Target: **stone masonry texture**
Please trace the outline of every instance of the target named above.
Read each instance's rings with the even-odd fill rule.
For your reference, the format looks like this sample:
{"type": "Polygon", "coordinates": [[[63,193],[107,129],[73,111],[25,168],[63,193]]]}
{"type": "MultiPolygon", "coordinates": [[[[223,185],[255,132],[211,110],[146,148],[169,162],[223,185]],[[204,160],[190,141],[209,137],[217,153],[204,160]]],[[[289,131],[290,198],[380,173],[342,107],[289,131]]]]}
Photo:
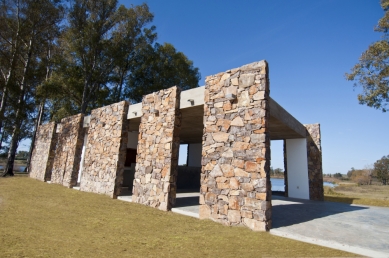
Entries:
{"type": "Polygon", "coordinates": [[[83,114],[79,114],[73,116],[62,119],[60,125],[60,130],[57,143],[53,165],[51,181],[52,183],[61,184],[65,186],[70,188],[76,185],[81,157],[82,148],[84,135],[83,130],[83,114]]]}
{"type": "Polygon", "coordinates": [[[55,122],[51,122],[44,125],[39,125],[36,135],[36,140],[31,159],[29,171],[29,177],[37,179],[41,181],[51,181],[51,175],[55,153],[55,145],[56,147],[57,136],[55,132],[56,128],[55,122]]]}
{"type": "Polygon", "coordinates": [[[120,194],[123,176],[126,153],[128,133],[128,125],[126,117],[127,116],[129,103],[124,101],[96,109],[91,112],[89,129],[88,130],[88,136],[85,151],[83,171],[81,176],[80,189],[82,191],[98,193],[107,195],[114,199],[120,194]]]}
{"type": "Polygon", "coordinates": [[[310,200],[314,200],[323,201],[324,199],[323,184],[322,161],[321,136],[320,128],[320,124],[310,124],[305,126],[307,130],[307,148],[308,166],[309,188],[310,200]]]}
{"type": "Polygon", "coordinates": [[[260,61],[221,73],[207,77],[205,86],[204,123],[202,158],[202,167],[200,197],[200,219],[208,218],[226,225],[244,225],[255,231],[263,231],[271,229],[271,197],[270,168],[270,141],[268,129],[269,113],[269,89],[268,66],[266,61],[260,61]]]}
{"type": "Polygon", "coordinates": [[[176,195],[176,186],[178,163],[178,156],[180,140],[179,137],[181,122],[181,114],[179,110],[180,90],[177,86],[144,96],[142,103],[142,114],[139,130],[139,138],[137,152],[137,156],[133,189],[132,201],[138,203],[164,210],[170,210],[175,203],[176,195]]]}

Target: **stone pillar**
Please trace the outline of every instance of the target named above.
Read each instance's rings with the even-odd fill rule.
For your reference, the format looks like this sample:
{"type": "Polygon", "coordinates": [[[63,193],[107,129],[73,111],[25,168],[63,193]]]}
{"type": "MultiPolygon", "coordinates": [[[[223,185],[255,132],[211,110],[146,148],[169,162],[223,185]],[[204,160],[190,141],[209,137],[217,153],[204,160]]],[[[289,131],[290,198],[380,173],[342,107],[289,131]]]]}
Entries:
{"type": "Polygon", "coordinates": [[[153,207],[163,210],[170,210],[175,203],[176,193],[176,180],[178,165],[178,156],[180,140],[179,135],[181,123],[181,114],[179,110],[180,90],[177,86],[144,96],[142,103],[142,113],[141,122],[139,128],[139,140],[137,150],[137,156],[132,201],[153,207]]]}
{"type": "Polygon", "coordinates": [[[37,179],[43,181],[50,181],[55,153],[55,148],[57,140],[56,127],[55,122],[51,122],[44,125],[39,125],[36,135],[36,139],[31,158],[30,166],[29,171],[29,177],[37,179]]]}
{"type": "Polygon", "coordinates": [[[81,177],[80,186],[81,191],[91,192],[105,194],[115,199],[120,193],[122,184],[128,137],[128,127],[127,116],[129,103],[124,101],[92,110],[90,118],[90,122],[88,130],[88,136],[85,152],[83,169],[81,177]]]}
{"type": "Polygon", "coordinates": [[[78,114],[73,116],[62,119],[59,125],[59,129],[58,140],[53,165],[51,181],[52,183],[61,184],[65,186],[70,188],[76,185],[77,183],[78,174],[81,157],[84,134],[83,129],[83,120],[84,116],[82,114],[78,114]]]}
{"type": "Polygon", "coordinates": [[[324,200],[323,183],[322,158],[321,139],[320,124],[310,124],[304,125],[307,130],[307,148],[308,166],[309,188],[310,200],[317,200],[322,201],[324,200]]]}
{"type": "Polygon", "coordinates": [[[260,61],[221,73],[206,77],[204,113],[204,128],[202,158],[201,190],[200,195],[200,219],[208,218],[226,225],[245,225],[253,230],[262,231],[271,229],[271,195],[270,170],[270,141],[268,129],[269,113],[269,87],[268,66],[266,61],[260,61]]]}

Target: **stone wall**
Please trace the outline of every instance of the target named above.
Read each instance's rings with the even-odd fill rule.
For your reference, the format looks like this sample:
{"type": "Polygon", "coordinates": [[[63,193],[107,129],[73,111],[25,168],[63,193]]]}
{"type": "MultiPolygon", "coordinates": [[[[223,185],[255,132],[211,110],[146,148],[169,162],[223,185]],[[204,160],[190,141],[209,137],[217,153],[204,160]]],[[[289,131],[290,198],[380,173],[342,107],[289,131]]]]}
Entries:
{"type": "Polygon", "coordinates": [[[202,158],[201,190],[200,195],[200,219],[208,218],[226,225],[245,225],[254,230],[264,231],[271,229],[271,191],[270,174],[270,139],[268,134],[269,108],[269,89],[268,66],[266,61],[260,61],[218,74],[206,77],[204,113],[204,128],[202,158]],[[236,99],[232,99],[235,95],[236,99]]]}
{"type": "Polygon", "coordinates": [[[53,165],[51,181],[52,183],[61,184],[65,186],[70,188],[76,185],[78,176],[79,167],[81,159],[82,148],[84,136],[83,127],[83,114],[79,114],[73,116],[62,119],[60,125],[60,131],[58,135],[58,138],[53,165]]]}
{"type": "Polygon", "coordinates": [[[142,113],[141,122],[139,128],[139,140],[137,150],[137,160],[133,190],[132,201],[158,208],[162,210],[170,210],[175,203],[179,145],[180,144],[179,135],[181,123],[181,114],[179,110],[180,89],[176,87],[167,89],[144,96],[142,103],[142,113]]]}
{"type": "Polygon", "coordinates": [[[315,200],[324,201],[323,182],[322,160],[321,137],[320,128],[320,124],[310,124],[305,126],[307,130],[307,147],[308,167],[309,187],[310,199],[315,200]]]}
{"type": "Polygon", "coordinates": [[[128,129],[127,116],[129,103],[124,101],[110,105],[96,109],[91,112],[87,143],[85,150],[84,163],[81,179],[80,186],[81,191],[91,192],[105,194],[115,199],[120,193],[123,180],[123,176],[127,145],[128,129]]]}
{"type": "Polygon", "coordinates": [[[36,133],[36,139],[34,148],[32,153],[29,171],[29,177],[37,179],[43,181],[51,181],[51,175],[55,153],[55,148],[57,140],[56,127],[55,121],[44,125],[40,125],[36,133]]]}

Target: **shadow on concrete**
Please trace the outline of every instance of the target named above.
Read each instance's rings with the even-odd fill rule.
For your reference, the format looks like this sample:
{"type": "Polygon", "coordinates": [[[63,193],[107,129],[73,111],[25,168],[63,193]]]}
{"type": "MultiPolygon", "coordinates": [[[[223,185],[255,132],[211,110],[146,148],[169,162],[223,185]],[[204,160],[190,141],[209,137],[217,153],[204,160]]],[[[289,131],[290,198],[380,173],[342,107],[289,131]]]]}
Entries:
{"type": "Polygon", "coordinates": [[[131,189],[128,187],[123,187],[122,186],[121,191],[119,196],[132,196],[132,187],[131,189]]]}
{"type": "Polygon", "coordinates": [[[341,213],[350,212],[366,209],[370,209],[368,207],[358,206],[352,206],[348,204],[324,201],[314,201],[283,197],[279,196],[273,196],[272,217],[272,228],[277,228],[289,226],[325,217],[341,213]]]}
{"type": "Polygon", "coordinates": [[[200,193],[200,188],[194,188],[184,189],[178,188],[176,192],[179,193],[194,193],[192,194],[200,193]]]}
{"type": "Polygon", "coordinates": [[[177,208],[191,206],[199,205],[199,197],[197,196],[191,196],[189,197],[182,197],[176,198],[176,204],[175,202],[174,208],[177,208]]]}

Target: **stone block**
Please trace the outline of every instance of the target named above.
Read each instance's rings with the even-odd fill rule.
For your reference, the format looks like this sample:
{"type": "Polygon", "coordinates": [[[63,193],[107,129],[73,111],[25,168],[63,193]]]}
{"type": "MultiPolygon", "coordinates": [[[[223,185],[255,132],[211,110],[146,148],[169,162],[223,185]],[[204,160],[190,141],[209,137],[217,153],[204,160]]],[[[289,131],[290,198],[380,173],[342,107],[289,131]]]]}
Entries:
{"type": "Polygon", "coordinates": [[[243,219],[244,224],[252,230],[255,231],[266,231],[269,229],[266,226],[266,222],[258,221],[254,219],[246,218],[243,219]]]}
{"type": "Polygon", "coordinates": [[[239,210],[228,210],[228,221],[231,223],[240,223],[241,221],[241,215],[239,210]]]}
{"type": "Polygon", "coordinates": [[[42,181],[50,181],[52,172],[53,163],[55,155],[55,148],[57,141],[56,126],[54,122],[52,122],[44,125],[40,125],[37,130],[35,143],[32,154],[30,163],[29,172],[29,177],[42,181]]]}
{"type": "Polygon", "coordinates": [[[269,117],[267,99],[269,87],[268,88],[267,62],[258,62],[212,76],[207,77],[205,89],[206,93],[204,109],[204,133],[203,140],[201,185],[207,185],[201,190],[205,195],[206,216],[225,225],[236,225],[243,224],[255,230],[264,229],[271,217],[267,217],[262,221],[257,221],[253,214],[254,211],[267,211],[272,208],[262,199],[267,197],[258,194],[267,192],[270,185],[266,184],[266,178],[270,168],[267,163],[261,163],[270,158],[269,153],[270,140],[267,136],[267,121],[269,117]],[[231,101],[222,98],[222,93],[227,94],[236,93],[238,99],[231,101]],[[215,198],[212,194],[216,195],[219,201],[215,204],[215,198]],[[228,206],[224,203],[228,198],[228,206]],[[246,223],[242,222],[242,218],[246,219],[246,223]],[[212,162],[213,166],[207,164],[212,162]]]}
{"type": "Polygon", "coordinates": [[[61,121],[60,127],[61,129],[58,134],[57,147],[56,145],[55,156],[53,162],[52,174],[51,177],[51,182],[56,184],[60,184],[70,188],[76,185],[78,176],[80,162],[81,160],[82,147],[84,138],[83,121],[84,116],[82,114],[78,114],[70,117],[64,118],[61,121]]]}
{"type": "Polygon", "coordinates": [[[202,219],[209,219],[211,214],[211,210],[209,206],[207,205],[200,205],[199,210],[199,218],[202,219]]]}
{"type": "MultiPolygon", "coordinates": [[[[120,194],[123,177],[125,159],[126,155],[128,131],[127,124],[128,102],[123,101],[111,105],[96,109],[91,111],[90,123],[88,131],[88,136],[87,145],[85,149],[84,164],[80,186],[81,191],[91,192],[103,194],[115,198],[120,194]]],[[[143,174],[147,173],[149,175],[145,181],[151,181],[151,176],[152,168],[145,166],[138,166],[143,174]]],[[[139,190],[134,183],[135,192],[139,190]]]]}

